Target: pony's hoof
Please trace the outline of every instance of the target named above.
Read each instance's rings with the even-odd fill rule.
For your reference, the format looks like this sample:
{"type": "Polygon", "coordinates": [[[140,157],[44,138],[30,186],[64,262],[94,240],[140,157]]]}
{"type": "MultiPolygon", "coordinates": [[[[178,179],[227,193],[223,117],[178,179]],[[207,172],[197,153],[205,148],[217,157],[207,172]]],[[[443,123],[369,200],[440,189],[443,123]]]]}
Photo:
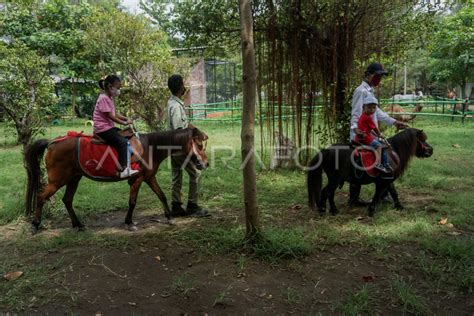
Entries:
{"type": "Polygon", "coordinates": [[[396,204],[394,205],[395,209],[400,211],[404,209],[403,205],[400,204],[396,204]]]}
{"type": "Polygon", "coordinates": [[[340,212],[336,209],[334,210],[332,210],[330,211],[332,216],[334,216],[338,214],[340,212]]]}
{"type": "Polygon", "coordinates": [[[81,226],[75,226],[73,227],[76,232],[82,232],[86,231],[86,227],[83,225],[79,225],[81,226]]]}
{"type": "Polygon", "coordinates": [[[168,218],[168,224],[172,226],[175,226],[176,224],[176,220],[174,218],[170,218],[169,220],[168,218]]]}
{"type": "Polygon", "coordinates": [[[33,224],[31,226],[31,233],[32,235],[36,235],[38,233],[39,229],[39,225],[33,224]]]}
{"type": "Polygon", "coordinates": [[[136,227],[135,223],[133,223],[128,225],[127,224],[127,228],[128,230],[133,232],[138,230],[137,225],[136,227]]]}
{"type": "Polygon", "coordinates": [[[375,212],[374,210],[368,210],[368,217],[373,217],[375,212]]]}

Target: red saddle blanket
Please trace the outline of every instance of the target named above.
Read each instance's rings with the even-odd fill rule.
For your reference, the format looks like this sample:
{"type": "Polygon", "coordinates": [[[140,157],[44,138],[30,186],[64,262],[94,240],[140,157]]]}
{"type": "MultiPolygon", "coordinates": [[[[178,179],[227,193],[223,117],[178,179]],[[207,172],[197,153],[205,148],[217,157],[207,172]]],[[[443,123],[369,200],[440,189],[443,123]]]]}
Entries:
{"type": "Polygon", "coordinates": [[[369,176],[375,177],[379,175],[380,171],[375,168],[374,167],[376,163],[376,159],[375,154],[373,151],[369,150],[364,150],[356,149],[354,153],[354,157],[356,161],[361,161],[362,166],[369,176]]]}
{"type": "MultiPolygon", "coordinates": [[[[105,144],[91,144],[92,136],[90,135],[84,135],[73,131],[69,131],[66,136],[59,137],[53,140],[53,142],[58,142],[73,137],[79,138],[77,147],[78,155],[78,161],[82,169],[89,177],[96,178],[117,178],[119,165],[117,152],[115,148],[105,144]]],[[[139,164],[135,162],[131,162],[131,168],[137,170],[139,169],[139,164]]]]}

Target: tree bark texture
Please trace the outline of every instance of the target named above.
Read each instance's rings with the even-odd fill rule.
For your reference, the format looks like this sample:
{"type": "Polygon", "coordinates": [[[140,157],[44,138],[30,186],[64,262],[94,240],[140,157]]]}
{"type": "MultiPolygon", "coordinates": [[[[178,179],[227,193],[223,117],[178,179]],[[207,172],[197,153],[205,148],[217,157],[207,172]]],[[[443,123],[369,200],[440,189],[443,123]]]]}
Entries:
{"type": "Polygon", "coordinates": [[[241,138],[241,149],[242,161],[245,162],[243,166],[243,179],[244,197],[246,220],[247,238],[253,239],[259,232],[259,220],[256,185],[255,158],[254,135],[255,112],[256,90],[256,74],[254,44],[252,10],[252,4],[251,0],[239,0],[240,17],[241,25],[241,41],[243,69],[243,108],[241,138]]]}

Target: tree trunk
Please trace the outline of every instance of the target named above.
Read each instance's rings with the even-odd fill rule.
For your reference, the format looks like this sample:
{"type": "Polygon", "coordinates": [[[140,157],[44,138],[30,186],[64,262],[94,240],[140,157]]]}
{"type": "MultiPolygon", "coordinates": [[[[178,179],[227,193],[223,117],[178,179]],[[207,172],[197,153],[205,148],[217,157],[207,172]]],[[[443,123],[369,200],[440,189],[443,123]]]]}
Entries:
{"type": "Polygon", "coordinates": [[[241,152],[243,164],[243,179],[244,197],[246,220],[247,238],[251,240],[255,239],[259,234],[259,222],[257,198],[256,185],[255,158],[254,135],[255,111],[256,89],[256,75],[254,45],[253,30],[253,23],[251,7],[252,0],[239,0],[241,28],[241,38],[243,71],[243,108],[241,138],[241,152]]]}
{"type": "Polygon", "coordinates": [[[76,83],[73,77],[71,82],[72,86],[72,92],[71,96],[72,110],[72,118],[75,118],[77,116],[76,113],[76,83]]]}
{"type": "Polygon", "coordinates": [[[30,129],[26,127],[22,127],[24,128],[18,128],[17,131],[18,134],[17,139],[17,143],[22,146],[23,152],[25,152],[25,149],[27,145],[31,143],[32,138],[32,134],[30,129]]]}

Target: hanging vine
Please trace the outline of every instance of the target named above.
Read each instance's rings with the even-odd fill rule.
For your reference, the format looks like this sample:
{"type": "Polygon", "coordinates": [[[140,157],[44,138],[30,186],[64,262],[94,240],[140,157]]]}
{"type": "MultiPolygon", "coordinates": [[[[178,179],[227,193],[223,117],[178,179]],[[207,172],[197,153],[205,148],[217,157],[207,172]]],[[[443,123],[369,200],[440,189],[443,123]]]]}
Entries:
{"type": "MultiPolygon", "coordinates": [[[[364,66],[369,62],[370,57],[393,53],[393,39],[383,26],[397,22],[395,12],[406,14],[416,1],[387,1],[335,0],[329,1],[303,0],[266,0],[259,4],[255,14],[255,19],[257,34],[257,52],[259,67],[258,91],[260,95],[262,123],[260,127],[267,144],[275,145],[275,132],[290,137],[298,147],[317,145],[326,145],[331,142],[346,142],[348,137],[351,96],[354,86],[361,81],[364,66]]],[[[311,153],[307,150],[301,153],[300,158],[304,163],[311,153]]]]}
{"type": "MultiPolygon", "coordinates": [[[[400,56],[406,46],[412,39],[407,39],[406,30],[412,30],[421,25],[425,28],[431,18],[432,6],[430,1],[418,0],[252,0],[252,11],[254,22],[256,56],[258,71],[257,83],[258,117],[261,133],[262,154],[266,152],[263,147],[273,147],[278,144],[275,134],[288,136],[296,146],[324,146],[334,142],[346,142],[349,134],[349,120],[352,92],[362,79],[364,69],[368,63],[376,60],[386,62],[389,69],[395,53],[400,56]],[[420,13],[422,24],[416,16],[420,13]]],[[[234,3],[224,0],[179,1],[174,7],[172,20],[176,26],[175,34],[180,34],[191,47],[201,45],[225,47],[234,52],[239,46],[238,10],[234,3]]],[[[300,157],[303,164],[311,153],[305,149],[300,157]]],[[[411,36],[418,33],[412,31],[411,36]]]]}

